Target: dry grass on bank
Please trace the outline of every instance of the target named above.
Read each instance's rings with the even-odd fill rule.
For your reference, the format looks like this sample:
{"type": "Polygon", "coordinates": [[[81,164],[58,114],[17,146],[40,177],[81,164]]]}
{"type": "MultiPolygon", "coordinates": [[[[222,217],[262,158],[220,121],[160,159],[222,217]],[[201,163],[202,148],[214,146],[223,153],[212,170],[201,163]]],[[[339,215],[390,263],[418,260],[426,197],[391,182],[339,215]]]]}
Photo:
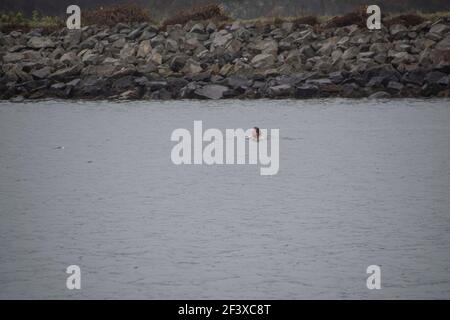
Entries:
{"type": "Polygon", "coordinates": [[[426,19],[418,14],[414,13],[410,13],[406,14],[403,14],[390,17],[386,19],[384,19],[383,24],[388,27],[395,24],[401,24],[406,26],[407,27],[414,26],[422,23],[427,20],[426,19]]]}
{"type": "Polygon", "coordinates": [[[134,4],[124,4],[122,5],[115,5],[111,6],[99,7],[95,9],[83,11],[81,16],[82,20],[82,25],[105,25],[111,27],[119,23],[123,23],[130,24],[134,23],[151,22],[151,17],[148,9],[134,4]]]}
{"type": "Polygon", "coordinates": [[[164,28],[170,25],[180,24],[183,25],[190,21],[213,21],[217,22],[230,20],[230,17],[224,10],[220,5],[214,4],[206,5],[190,9],[182,10],[176,13],[172,16],[162,22],[162,27],[164,28]]]}
{"type": "Polygon", "coordinates": [[[354,11],[340,16],[336,16],[330,19],[325,23],[324,28],[337,28],[352,25],[365,26],[368,16],[366,12],[367,8],[366,6],[362,6],[354,11]]]}
{"type": "MultiPolygon", "coordinates": [[[[318,31],[326,29],[342,27],[356,24],[365,28],[368,15],[365,7],[360,7],[356,10],[342,15],[333,17],[312,15],[305,15],[286,17],[264,17],[248,20],[235,20],[230,17],[219,4],[211,4],[180,11],[162,21],[153,20],[147,8],[131,4],[100,7],[82,12],[82,26],[91,25],[105,25],[111,27],[118,23],[133,24],[145,22],[150,22],[164,28],[170,25],[179,24],[183,25],[190,21],[213,21],[220,28],[235,21],[240,21],[244,23],[255,23],[261,25],[274,25],[279,27],[286,22],[293,23],[295,28],[299,25],[311,25],[318,31]]],[[[45,33],[50,33],[65,27],[65,17],[52,17],[40,15],[37,11],[33,13],[32,17],[26,18],[21,12],[17,13],[0,14],[0,31],[7,33],[13,30],[27,32],[38,27],[45,33]]],[[[450,19],[450,12],[425,13],[415,12],[399,14],[382,14],[382,24],[387,27],[396,24],[402,24],[408,27],[416,25],[426,21],[435,21],[439,19],[450,19]]]]}

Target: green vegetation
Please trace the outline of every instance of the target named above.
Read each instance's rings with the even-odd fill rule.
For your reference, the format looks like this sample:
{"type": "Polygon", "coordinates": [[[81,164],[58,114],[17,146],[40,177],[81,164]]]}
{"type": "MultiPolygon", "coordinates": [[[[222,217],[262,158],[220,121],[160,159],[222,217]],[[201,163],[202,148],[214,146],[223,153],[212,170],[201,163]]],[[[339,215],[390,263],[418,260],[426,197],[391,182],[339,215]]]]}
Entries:
{"type": "Polygon", "coordinates": [[[5,32],[16,30],[28,31],[32,29],[39,28],[43,29],[45,33],[46,32],[51,32],[55,30],[59,29],[64,25],[62,19],[58,17],[46,16],[42,15],[37,11],[33,11],[31,18],[27,18],[20,12],[15,13],[11,12],[7,13],[0,13],[0,31],[5,32]]]}
{"type": "MultiPolygon", "coordinates": [[[[135,23],[150,22],[164,28],[170,25],[179,24],[183,25],[189,21],[212,21],[219,25],[233,21],[229,14],[225,11],[221,5],[211,4],[178,11],[166,19],[159,21],[152,18],[148,9],[134,4],[99,7],[81,12],[82,25],[100,25],[113,26],[119,23],[131,24],[135,23]]],[[[335,28],[355,24],[361,26],[365,26],[367,18],[366,7],[362,6],[354,11],[334,17],[302,14],[294,16],[261,17],[256,19],[240,20],[246,22],[252,22],[265,25],[272,24],[278,26],[285,22],[290,22],[295,25],[306,24],[322,29],[335,28]]],[[[65,26],[65,17],[55,17],[42,15],[37,11],[33,11],[31,17],[25,17],[21,12],[13,13],[12,12],[0,14],[0,31],[7,32],[14,30],[28,31],[35,28],[39,28],[46,32],[52,32],[65,26]]],[[[396,24],[402,24],[406,26],[413,26],[428,20],[434,21],[442,17],[450,18],[450,12],[426,13],[417,12],[393,15],[382,15],[382,25],[389,26],[396,24]]]]}

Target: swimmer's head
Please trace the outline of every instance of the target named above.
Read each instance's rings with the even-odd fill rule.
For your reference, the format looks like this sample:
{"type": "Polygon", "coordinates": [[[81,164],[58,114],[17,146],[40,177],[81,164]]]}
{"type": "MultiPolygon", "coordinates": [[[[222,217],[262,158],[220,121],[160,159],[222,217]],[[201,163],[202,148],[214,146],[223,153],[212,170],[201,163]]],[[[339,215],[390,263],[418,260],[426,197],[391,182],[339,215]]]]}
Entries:
{"type": "Polygon", "coordinates": [[[260,133],[260,129],[257,127],[253,127],[253,134],[257,140],[258,141],[259,141],[260,133]]]}

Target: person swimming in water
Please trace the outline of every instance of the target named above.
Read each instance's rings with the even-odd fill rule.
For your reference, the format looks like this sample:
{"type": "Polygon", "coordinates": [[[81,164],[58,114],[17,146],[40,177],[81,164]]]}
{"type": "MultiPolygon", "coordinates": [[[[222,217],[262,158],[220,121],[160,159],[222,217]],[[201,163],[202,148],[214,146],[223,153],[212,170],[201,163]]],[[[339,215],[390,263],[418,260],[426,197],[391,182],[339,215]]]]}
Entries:
{"type": "Polygon", "coordinates": [[[253,127],[251,132],[251,136],[248,138],[250,138],[257,141],[258,143],[261,137],[261,135],[259,127],[253,127]]]}

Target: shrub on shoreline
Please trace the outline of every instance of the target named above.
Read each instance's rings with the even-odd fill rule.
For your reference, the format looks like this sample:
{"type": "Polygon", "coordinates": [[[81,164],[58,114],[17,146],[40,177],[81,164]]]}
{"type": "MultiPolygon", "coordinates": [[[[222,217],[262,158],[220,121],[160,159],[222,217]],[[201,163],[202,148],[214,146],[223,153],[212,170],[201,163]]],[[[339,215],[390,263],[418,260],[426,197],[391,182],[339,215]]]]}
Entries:
{"type": "MultiPolygon", "coordinates": [[[[82,26],[95,25],[112,27],[119,23],[130,24],[148,22],[159,24],[164,29],[169,25],[179,24],[183,25],[190,21],[213,21],[221,26],[233,20],[220,5],[212,4],[180,11],[164,21],[155,21],[151,17],[148,9],[134,4],[125,4],[100,7],[95,9],[83,11],[81,16],[82,26]]],[[[285,22],[293,23],[295,27],[302,24],[313,26],[319,32],[326,29],[343,27],[355,24],[361,27],[365,27],[367,18],[366,7],[360,7],[359,9],[346,14],[330,18],[325,16],[307,15],[284,17],[264,17],[247,20],[237,20],[267,25],[272,24],[279,27],[285,22]]],[[[0,31],[6,33],[16,30],[24,32],[39,28],[45,34],[62,29],[65,25],[64,17],[44,16],[35,11],[29,19],[20,12],[0,13],[0,31]]],[[[423,13],[417,12],[392,15],[388,14],[382,16],[382,24],[387,27],[396,24],[402,24],[408,27],[416,25],[428,20],[433,21],[443,18],[450,19],[450,12],[423,13]]]]}
{"type": "Polygon", "coordinates": [[[414,13],[407,13],[409,14],[404,14],[391,17],[390,17],[384,21],[384,25],[389,26],[396,24],[401,24],[406,26],[407,27],[414,26],[423,23],[426,19],[419,15],[414,13]]]}
{"type": "Polygon", "coordinates": [[[314,26],[320,24],[319,18],[316,16],[310,15],[306,15],[308,16],[300,16],[293,19],[295,20],[291,21],[296,25],[304,24],[314,26]]]}
{"type": "Polygon", "coordinates": [[[16,30],[27,32],[33,29],[40,28],[45,33],[50,33],[54,31],[58,30],[64,26],[63,21],[60,17],[45,16],[41,15],[38,11],[34,11],[31,18],[26,18],[21,12],[13,13],[12,12],[0,14],[0,31],[5,32],[10,32],[16,30]]]}
{"type": "Polygon", "coordinates": [[[105,25],[110,27],[115,25],[119,23],[125,23],[129,24],[134,23],[150,22],[151,18],[148,9],[134,4],[123,4],[121,5],[116,5],[100,7],[90,10],[83,11],[81,17],[82,21],[82,25],[105,25]]]}
{"type": "Polygon", "coordinates": [[[220,5],[214,4],[211,4],[203,6],[197,7],[190,9],[182,10],[176,13],[171,17],[165,20],[162,25],[164,29],[166,27],[169,25],[181,24],[183,25],[190,21],[207,21],[205,20],[222,21],[229,20],[230,16],[226,13],[220,5]]]}
{"type": "Polygon", "coordinates": [[[327,28],[337,28],[352,25],[365,26],[368,16],[366,12],[366,6],[363,6],[354,11],[340,16],[336,16],[332,18],[327,22],[325,23],[324,27],[327,28]]]}

